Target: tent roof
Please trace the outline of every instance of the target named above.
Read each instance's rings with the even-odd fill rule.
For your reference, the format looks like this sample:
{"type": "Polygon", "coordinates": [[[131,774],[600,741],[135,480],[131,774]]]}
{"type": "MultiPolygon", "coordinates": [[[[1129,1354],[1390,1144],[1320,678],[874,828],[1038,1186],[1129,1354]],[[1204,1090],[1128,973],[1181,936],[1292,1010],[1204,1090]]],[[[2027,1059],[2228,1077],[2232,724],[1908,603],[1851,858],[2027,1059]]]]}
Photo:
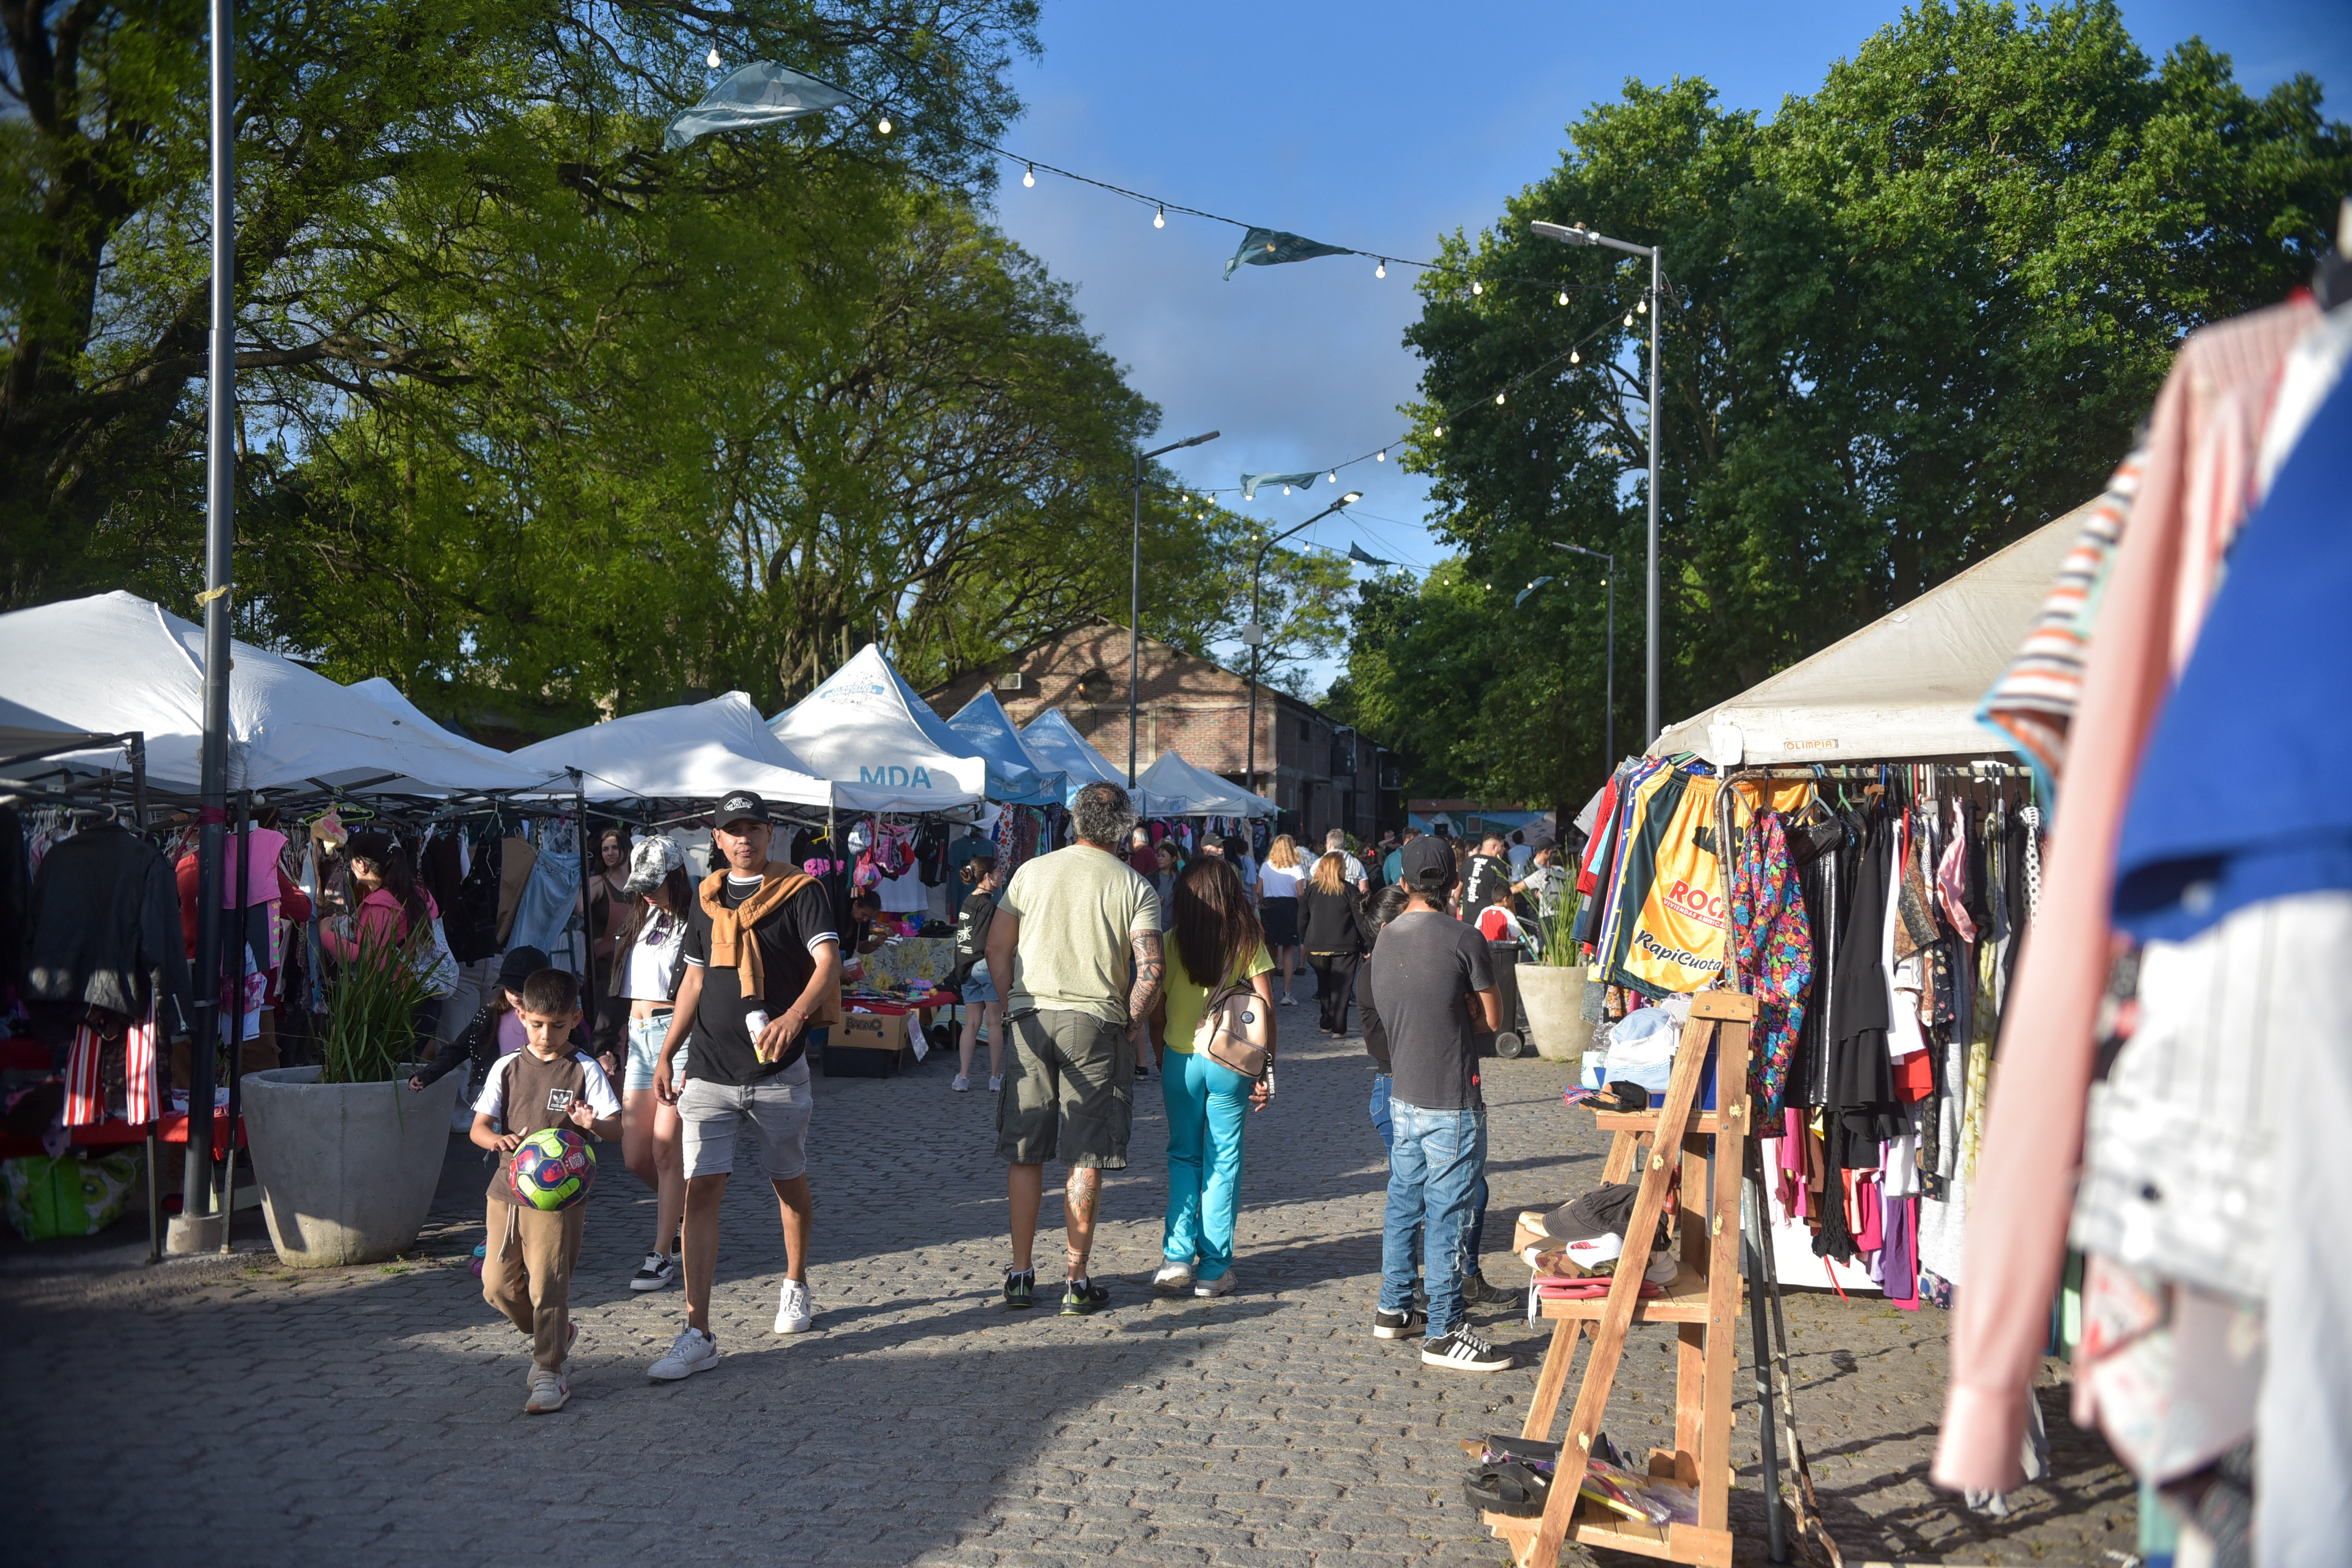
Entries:
{"type": "Polygon", "coordinates": [[[1048,708],[1035,717],[1018,733],[1027,749],[1045,765],[1061,770],[1066,777],[1066,800],[1087,784],[1104,781],[1126,787],[1128,777],[1076,731],[1058,708],[1048,708]]]}
{"type": "MultiPolygon", "coordinates": [[[[193,789],[198,779],[204,710],[204,634],[200,627],[127,592],[116,592],[0,615],[0,693],[69,728],[96,732],[142,732],[150,778],[193,789]]],[[[439,730],[396,723],[380,700],[352,701],[350,689],[283,657],[240,642],[233,644],[227,762],[229,788],[277,789],[315,783],[375,791],[420,794],[523,788],[544,783],[544,776],[439,730]]]]}
{"type": "Polygon", "coordinates": [[[982,690],[946,722],[949,729],[988,763],[986,796],[989,800],[1009,804],[1046,805],[1063,802],[1066,781],[1063,772],[1047,764],[1029,751],[993,691],[982,690]]]}
{"type": "Polygon", "coordinates": [[[1274,803],[1188,763],[1172,751],[1167,751],[1139,779],[1139,808],[1151,816],[1274,816],[1277,810],[1274,803]]]}
{"type": "Polygon", "coordinates": [[[937,810],[976,804],[985,794],[988,764],[909,688],[876,645],[868,644],[799,703],[769,721],[774,734],[823,779],[871,792],[864,809],[898,811],[937,810]]]}
{"type": "MultiPolygon", "coordinates": [[[[737,789],[753,790],[772,804],[820,807],[836,804],[871,810],[811,772],[771,732],[746,693],[736,691],[699,703],[653,710],[596,723],[536,743],[513,754],[515,759],[548,773],[578,767],[587,798],[604,801],[637,798],[681,800],[714,799],[737,789]]],[[[551,793],[571,794],[568,780],[551,793]]]]}
{"type": "Polygon", "coordinates": [[[2062,559],[2078,534],[2087,506],[2060,517],[1878,620],[1714,708],[1670,727],[1648,748],[1652,756],[1687,751],[1726,766],[1993,756],[2010,751],[1976,720],[1985,694],[2009,666],[2054,580],[2062,559]]]}

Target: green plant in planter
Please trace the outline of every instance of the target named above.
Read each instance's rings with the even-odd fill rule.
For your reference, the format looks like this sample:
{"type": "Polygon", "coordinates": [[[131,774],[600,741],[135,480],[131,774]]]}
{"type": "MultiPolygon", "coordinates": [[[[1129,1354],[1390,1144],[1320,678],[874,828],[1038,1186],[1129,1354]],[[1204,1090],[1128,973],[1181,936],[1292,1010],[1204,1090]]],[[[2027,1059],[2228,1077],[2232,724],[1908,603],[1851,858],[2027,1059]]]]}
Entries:
{"type": "Polygon", "coordinates": [[[380,934],[361,936],[357,954],[342,964],[325,988],[325,1022],[320,1037],[322,1083],[343,1084],[397,1080],[405,1078],[410,1065],[421,1059],[417,1015],[436,994],[410,952],[394,939],[380,934]]]}
{"type": "Polygon", "coordinates": [[[1578,953],[1570,933],[1580,904],[1580,896],[1571,884],[1562,894],[1557,909],[1549,918],[1540,921],[1538,928],[1541,943],[1539,964],[1550,967],[1581,967],[1584,962],[1578,953]]]}

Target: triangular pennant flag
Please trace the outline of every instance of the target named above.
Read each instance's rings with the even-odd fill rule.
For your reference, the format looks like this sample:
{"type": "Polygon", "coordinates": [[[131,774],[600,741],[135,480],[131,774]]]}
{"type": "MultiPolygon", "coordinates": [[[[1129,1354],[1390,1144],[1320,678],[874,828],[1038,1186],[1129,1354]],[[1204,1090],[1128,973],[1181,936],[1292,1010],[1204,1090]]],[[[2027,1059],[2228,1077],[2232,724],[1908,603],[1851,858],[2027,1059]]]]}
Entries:
{"type": "Polygon", "coordinates": [[[781,123],[824,112],[856,101],[850,95],[817,79],[772,62],[755,61],[736,69],[709,89],[701,100],[671,121],[665,132],[664,151],[677,150],[710,132],[781,123]]]}
{"type": "Polygon", "coordinates": [[[1348,550],[1348,559],[1355,563],[1377,566],[1393,566],[1398,563],[1368,553],[1351,541],[1348,550]]]}
{"type": "Polygon", "coordinates": [[[1314,241],[1294,234],[1254,226],[1248,229],[1237,250],[1225,265],[1224,279],[1228,281],[1236,267],[1244,264],[1263,266],[1299,261],[1325,256],[1356,254],[1351,249],[1314,241]]]}
{"type": "Polygon", "coordinates": [[[1241,488],[1244,501],[1254,500],[1255,490],[1261,484],[1276,484],[1310,486],[1325,476],[1319,471],[1291,473],[1242,474],[1241,488]]]}

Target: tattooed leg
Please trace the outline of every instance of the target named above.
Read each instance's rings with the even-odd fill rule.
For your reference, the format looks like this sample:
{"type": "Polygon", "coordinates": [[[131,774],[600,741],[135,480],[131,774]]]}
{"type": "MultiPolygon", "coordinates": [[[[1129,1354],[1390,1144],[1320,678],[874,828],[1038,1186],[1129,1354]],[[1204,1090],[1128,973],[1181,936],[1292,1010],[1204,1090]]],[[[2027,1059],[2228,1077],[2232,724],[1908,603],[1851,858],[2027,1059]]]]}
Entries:
{"type": "Polygon", "coordinates": [[[1068,1173],[1065,1188],[1067,1272],[1072,1279],[1085,1277],[1090,1255],[1102,1173],[1094,1167],[1073,1167],[1068,1173]]]}

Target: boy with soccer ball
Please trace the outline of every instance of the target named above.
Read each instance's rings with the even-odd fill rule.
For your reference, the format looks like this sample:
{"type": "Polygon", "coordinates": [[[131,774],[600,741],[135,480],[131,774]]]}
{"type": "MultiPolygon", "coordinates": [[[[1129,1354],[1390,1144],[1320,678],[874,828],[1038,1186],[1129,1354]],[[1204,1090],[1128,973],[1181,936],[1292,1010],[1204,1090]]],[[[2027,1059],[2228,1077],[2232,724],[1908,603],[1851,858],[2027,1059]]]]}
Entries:
{"type": "Polygon", "coordinates": [[[512,1172],[514,1152],[536,1132],[562,1128],[608,1141],[620,1137],[620,1105],[599,1065],[572,1047],[569,1037],[580,1016],[578,980],[567,972],[547,967],[530,975],[522,986],[517,1011],[527,1034],[524,1047],[495,1061],[474,1108],[473,1143],[501,1155],[488,1191],[488,1237],[482,1274],[485,1299],[533,1340],[526,1413],[551,1413],[562,1408],[570,1394],[563,1368],[573,1331],[568,1317],[568,1289],[583,1232],[587,1178],[593,1174],[593,1153],[572,1179],[535,1190],[528,1201],[518,1194],[512,1172]]]}

